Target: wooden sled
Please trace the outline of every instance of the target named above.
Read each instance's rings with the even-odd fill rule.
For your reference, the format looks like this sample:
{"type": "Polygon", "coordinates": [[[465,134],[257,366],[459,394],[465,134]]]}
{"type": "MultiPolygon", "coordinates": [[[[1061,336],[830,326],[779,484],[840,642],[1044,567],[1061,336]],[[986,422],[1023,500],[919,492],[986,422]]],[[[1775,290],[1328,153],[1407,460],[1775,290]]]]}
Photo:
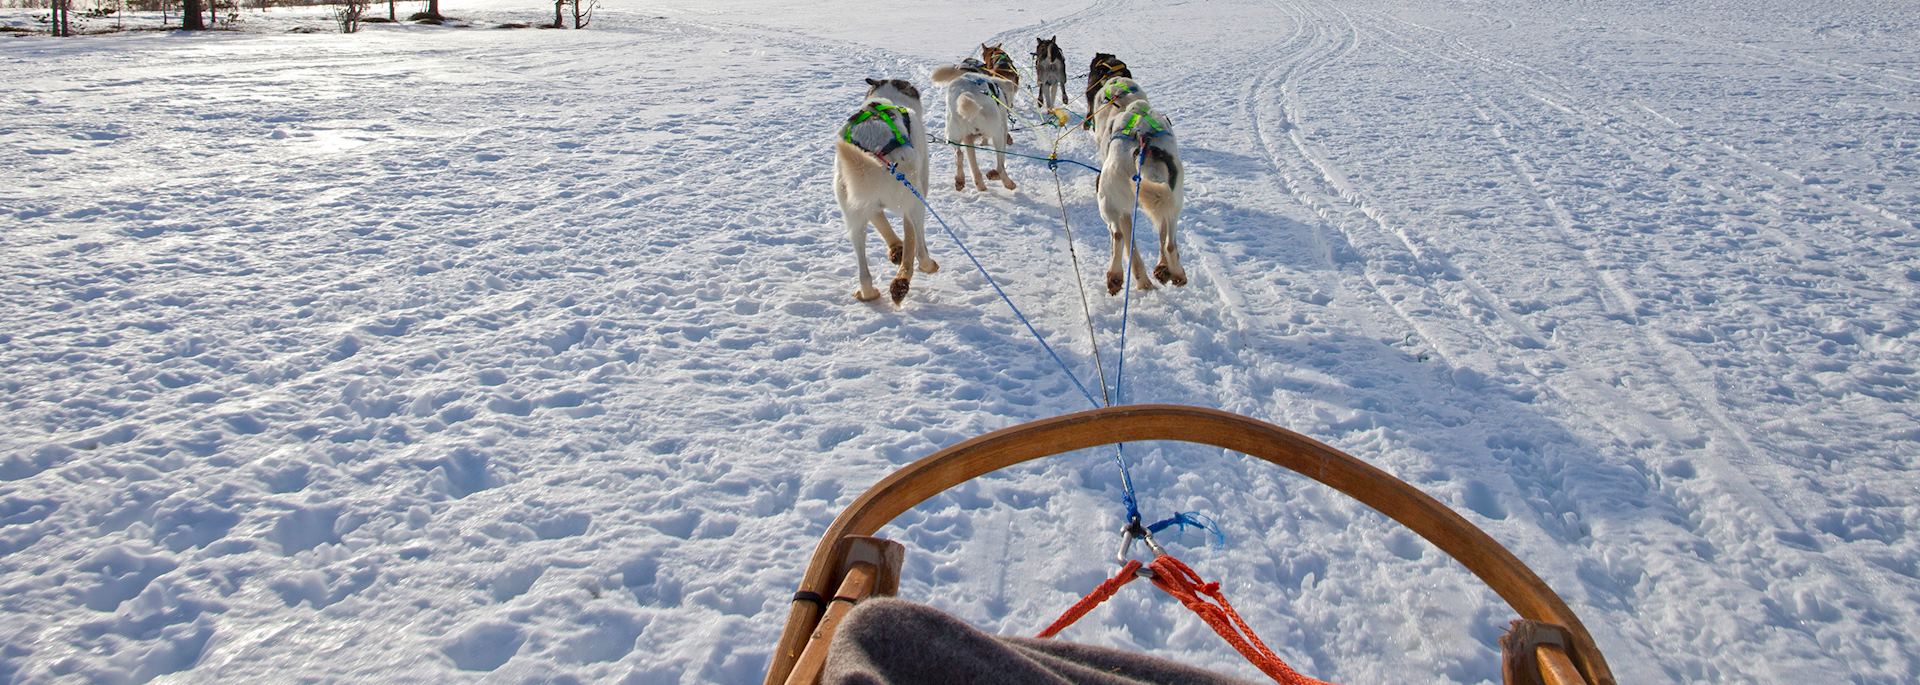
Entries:
{"type": "Polygon", "coordinates": [[[1173,405],[1124,405],[1080,412],[1006,428],[948,447],[892,473],[858,497],[825,531],[808,565],[765,679],[766,685],[817,683],[834,627],[853,603],[872,595],[890,595],[898,584],[900,546],[869,536],[902,513],[945,490],[998,469],[1044,457],[1115,443],[1168,440],[1205,444],[1253,456],[1311,478],[1365,504],[1415,532],[1475,574],[1509,604],[1523,620],[1503,643],[1507,685],[1615,685],[1611,671],[1582,623],[1559,596],[1503,546],[1432,497],[1377,468],[1319,442],[1267,423],[1213,409],[1173,405]]]}

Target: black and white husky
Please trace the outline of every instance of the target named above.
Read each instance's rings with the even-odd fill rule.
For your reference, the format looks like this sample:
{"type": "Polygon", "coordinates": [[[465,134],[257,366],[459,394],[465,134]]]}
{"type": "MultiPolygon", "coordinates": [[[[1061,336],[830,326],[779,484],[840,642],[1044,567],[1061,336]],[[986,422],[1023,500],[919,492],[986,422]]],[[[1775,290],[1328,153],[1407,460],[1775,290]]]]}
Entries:
{"type": "Polygon", "coordinates": [[[1083,128],[1092,129],[1095,110],[1099,107],[1096,98],[1108,80],[1116,78],[1133,78],[1130,69],[1115,56],[1107,53],[1096,53],[1089,67],[1085,92],[1085,96],[1089,111],[1083,122],[1083,128]]]}
{"type": "Polygon", "coordinates": [[[1015,92],[1017,85],[974,66],[977,62],[970,60],[967,64],[942,66],[933,71],[933,82],[947,87],[947,137],[949,141],[970,146],[990,145],[995,154],[995,167],[983,177],[977,161],[976,147],[953,146],[956,155],[955,190],[965,189],[965,171],[971,169],[976,188],[986,190],[985,178],[998,179],[1009,191],[1017,187],[1007,174],[1005,148],[1011,140],[1008,107],[1004,94],[1015,92]]]}
{"type": "MultiPolygon", "coordinates": [[[[1125,285],[1121,254],[1127,254],[1137,289],[1154,290],[1139,254],[1131,248],[1135,205],[1154,226],[1159,237],[1160,259],[1152,274],[1155,279],[1178,286],[1187,285],[1175,238],[1175,227],[1184,205],[1183,172],[1171,120],[1153,109],[1144,96],[1115,98],[1116,104],[1095,109],[1093,129],[1101,141],[1102,170],[1096,181],[1096,193],[1101,216],[1109,228],[1113,251],[1106,277],[1109,294],[1117,294],[1125,285]]],[[[1110,84],[1131,79],[1114,79],[1110,84]]]]}
{"type": "Polygon", "coordinates": [[[866,257],[866,228],[871,222],[888,245],[888,259],[899,266],[889,292],[896,306],[906,297],[917,261],[921,272],[932,273],[940,268],[927,252],[925,233],[926,205],[893,175],[897,171],[922,192],[926,192],[929,169],[924,113],[918,90],[909,81],[868,79],[869,90],[861,107],[840,130],[836,145],[834,192],[843,213],[858,265],[859,288],[853,295],[862,302],[878,298],[880,294],[873,286],[866,257]],[[884,214],[890,209],[902,220],[902,236],[895,235],[884,214]]]}
{"type": "Polygon", "coordinates": [[[1043,111],[1050,111],[1057,107],[1063,107],[1067,104],[1066,76],[1064,56],[1057,43],[1057,36],[1038,40],[1034,51],[1036,76],[1037,102],[1043,111]],[[1054,98],[1057,91],[1058,99],[1054,98]]]}

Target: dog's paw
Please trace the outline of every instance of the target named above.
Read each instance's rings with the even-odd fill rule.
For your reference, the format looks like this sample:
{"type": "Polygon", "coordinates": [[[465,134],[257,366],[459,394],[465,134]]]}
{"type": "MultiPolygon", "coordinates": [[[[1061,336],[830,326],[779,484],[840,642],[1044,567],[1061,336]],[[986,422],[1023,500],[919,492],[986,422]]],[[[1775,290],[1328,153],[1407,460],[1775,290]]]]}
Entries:
{"type": "Polygon", "coordinates": [[[895,278],[890,285],[890,293],[893,304],[898,305],[903,301],[909,290],[910,286],[910,278],[895,278]]]}
{"type": "Polygon", "coordinates": [[[1012,145],[1016,142],[1014,138],[1010,133],[1006,135],[1005,141],[1007,145],[1012,145]]]}
{"type": "Polygon", "coordinates": [[[1152,280],[1148,278],[1136,278],[1136,289],[1143,291],[1151,291],[1157,289],[1152,280]]]}
{"type": "Polygon", "coordinates": [[[1166,265],[1162,264],[1156,266],[1153,272],[1154,278],[1163,284],[1172,281],[1172,276],[1171,271],[1166,265]]]}
{"type": "Polygon", "coordinates": [[[999,180],[1002,176],[1001,170],[996,168],[997,169],[990,169],[986,171],[986,178],[994,180],[999,180]]]}
{"type": "Polygon", "coordinates": [[[880,297],[880,292],[876,289],[869,287],[864,287],[854,292],[854,296],[857,301],[866,302],[872,301],[880,297]]]}
{"type": "Polygon", "coordinates": [[[1009,190],[1013,190],[1017,189],[1017,185],[1009,177],[1003,176],[1001,179],[1003,187],[1009,190]]]}
{"type": "Polygon", "coordinates": [[[1110,273],[1107,274],[1106,284],[1108,292],[1110,296],[1118,294],[1125,285],[1123,275],[1118,273],[1110,273]]]}
{"type": "Polygon", "coordinates": [[[938,272],[940,268],[939,264],[929,257],[919,260],[917,267],[921,272],[930,274],[938,272]]]}
{"type": "Polygon", "coordinates": [[[966,182],[964,176],[956,175],[954,185],[956,191],[964,191],[966,187],[966,182]]]}
{"type": "Polygon", "coordinates": [[[1183,287],[1188,284],[1188,280],[1184,273],[1178,272],[1171,273],[1171,284],[1178,287],[1183,287]]]}
{"type": "Polygon", "coordinates": [[[900,263],[904,252],[904,247],[903,243],[893,243],[888,246],[888,258],[891,263],[897,265],[900,263]]]}

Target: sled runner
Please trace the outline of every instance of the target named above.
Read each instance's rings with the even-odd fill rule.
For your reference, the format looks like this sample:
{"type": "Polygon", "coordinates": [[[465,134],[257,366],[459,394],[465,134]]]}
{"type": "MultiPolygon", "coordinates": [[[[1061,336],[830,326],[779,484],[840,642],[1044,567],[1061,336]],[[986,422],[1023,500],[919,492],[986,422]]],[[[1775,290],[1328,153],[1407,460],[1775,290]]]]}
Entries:
{"type": "MultiPolygon", "coordinates": [[[[869,536],[902,513],[941,492],[998,469],[1036,459],[1114,443],[1165,440],[1203,444],[1243,453],[1306,476],[1353,498],[1407,527],[1475,574],[1511,606],[1521,619],[1502,641],[1504,678],[1508,684],[1613,685],[1614,677],[1586,629],[1565,602],[1532,571],[1495,540],[1438,501],[1381,470],[1319,442],[1267,423],[1214,409],[1173,405],[1120,405],[1080,412],[1006,428],[942,449],[887,476],[858,497],[830,524],[815,549],[795,597],[764,682],[810,685],[818,680],[834,629],[855,603],[872,596],[887,596],[897,591],[902,550],[899,544],[869,536]]],[[[1179,579],[1165,577],[1192,571],[1157,548],[1150,576],[1156,585],[1178,584],[1179,579]]],[[[1140,565],[1135,561],[1109,584],[1125,583],[1140,565]]],[[[1255,659],[1257,665],[1281,682],[1314,682],[1285,680],[1255,659]]]]}

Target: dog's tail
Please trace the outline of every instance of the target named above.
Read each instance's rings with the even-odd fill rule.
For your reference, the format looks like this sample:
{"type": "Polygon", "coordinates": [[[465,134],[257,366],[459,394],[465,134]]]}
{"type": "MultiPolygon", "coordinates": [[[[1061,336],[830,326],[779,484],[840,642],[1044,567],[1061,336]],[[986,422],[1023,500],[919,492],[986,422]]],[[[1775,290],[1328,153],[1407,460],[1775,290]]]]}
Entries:
{"type": "Polygon", "coordinates": [[[971,119],[980,115],[982,111],[982,103],[970,94],[962,94],[955,102],[956,115],[963,121],[971,119]]]}
{"type": "Polygon", "coordinates": [[[1150,144],[1144,148],[1144,161],[1140,166],[1141,179],[1145,182],[1153,183],[1176,189],[1181,181],[1182,170],[1178,159],[1164,150],[1155,147],[1150,144]]]}
{"type": "Polygon", "coordinates": [[[878,169],[885,169],[886,165],[872,154],[845,140],[836,140],[836,155],[840,160],[842,165],[849,167],[870,167],[878,169]]]}
{"type": "Polygon", "coordinates": [[[952,65],[944,65],[935,69],[932,75],[932,81],[938,85],[946,85],[956,80],[966,73],[960,67],[952,65]]]}

